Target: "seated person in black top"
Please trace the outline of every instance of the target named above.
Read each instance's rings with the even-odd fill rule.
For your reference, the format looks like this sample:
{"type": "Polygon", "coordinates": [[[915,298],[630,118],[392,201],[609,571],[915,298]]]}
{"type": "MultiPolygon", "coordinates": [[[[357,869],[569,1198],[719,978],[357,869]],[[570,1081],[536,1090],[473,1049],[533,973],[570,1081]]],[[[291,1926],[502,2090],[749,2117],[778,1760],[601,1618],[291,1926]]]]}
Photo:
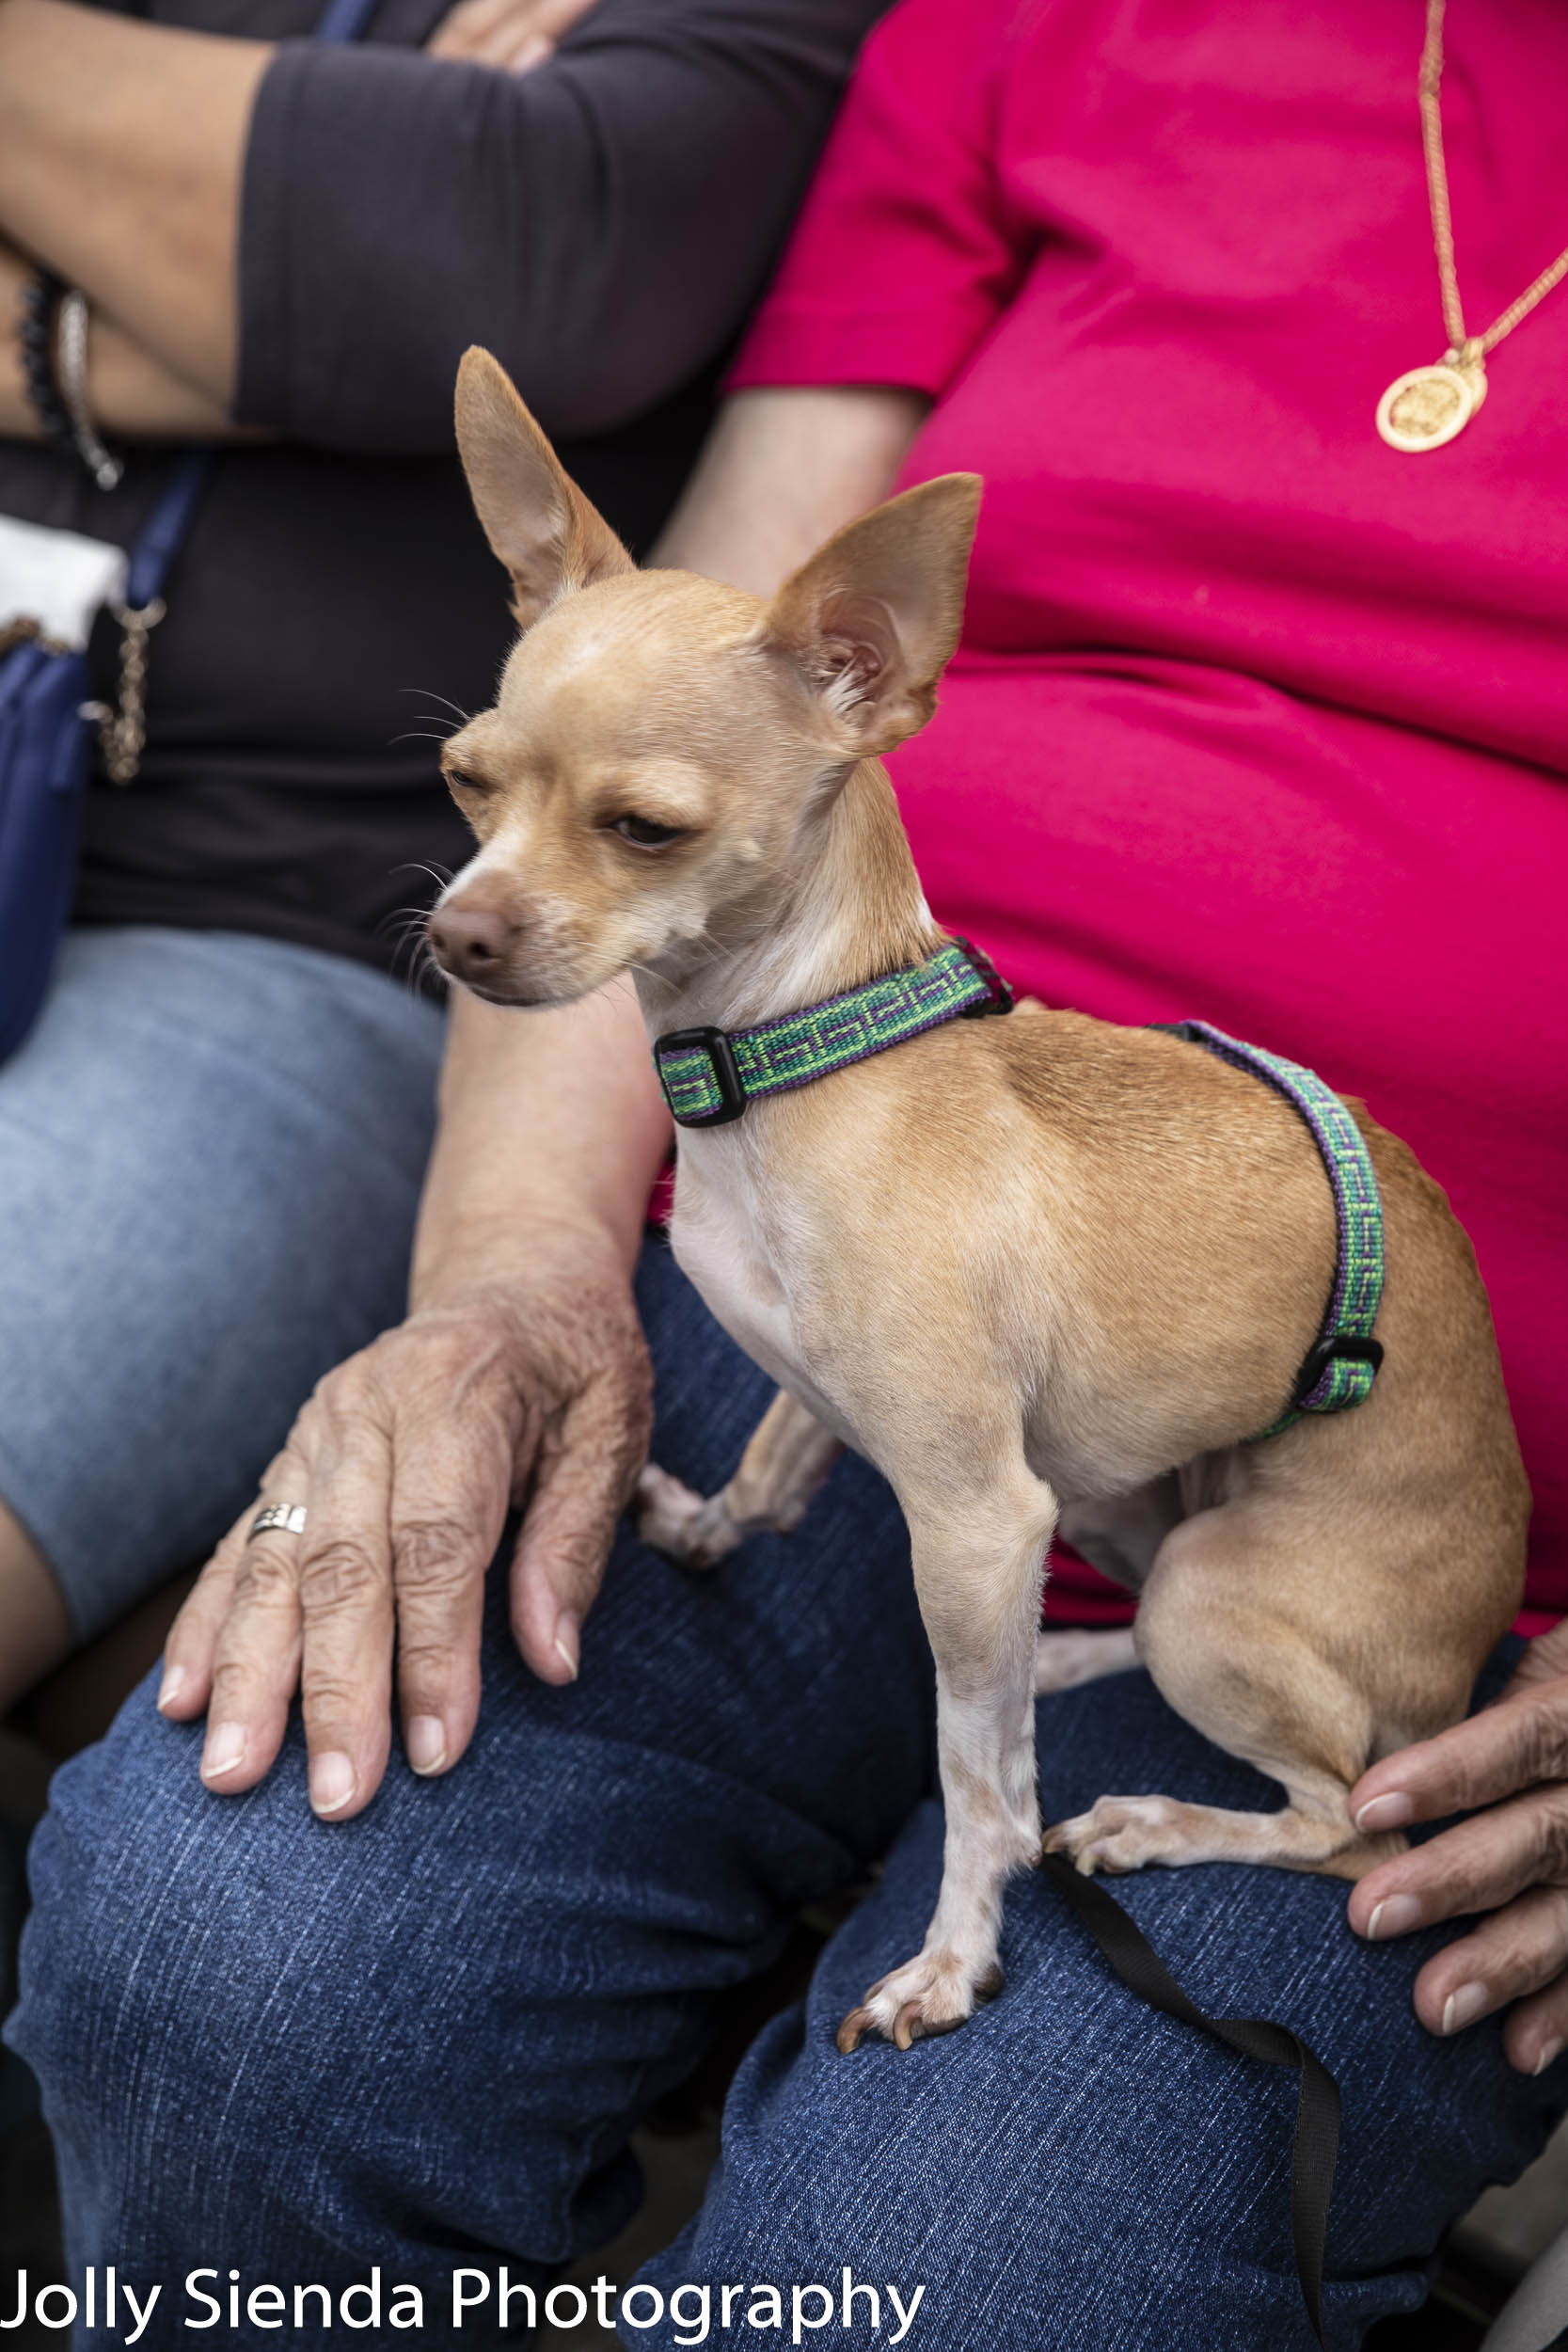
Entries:
{"type": "MultiPolygon", "coordinates": [[[[317,0],[159,0],[133,14],[55,0],[0,0],[0,519],[129,547],[186,441],[226,443],[150,635],[147,747],[131,786],[92,783],[75,914],[39,1026],[0,1074],[0,1708],[160,1581],[201,1559],[252,1497],[311,1386],[389,1327],[403,1327],[347,1378],[385,1391],[386,1441],[423,1399],[426,1448],[465,1443],[449,1382],[568,1258],[559,1215],[529,1218],[553,1145],[536,1108],[587,1079],[594,1013],[559,1047],[468,1003],[453,1014],[423,989],[406,934],[468,839],[438,779],[433,737],[488,696],[510,636],[503,579],[479,534],[453,453],[450,406],[457,357],[476,340],[498,351],[595,501],[636,549],[646,550],[702,439],[713,375],[768,271],[876,0],[381,0],[356,47],[311,43],[317,0]],[[104,492],[68,452],[40,442],[13,332],[37,262],[87,295],[89,400],[125,478],[104,492]],[[440,1140],[408,1307],[410,1235],[434,1134],[442,1057],[440,1140]]],[[[518,1415],[546,1431],[572,1378],[551,1348],[518,1375],[518,1415]]],[[[617,1507],[619,1467],[571,1449],[594,1518],[617,1507]]],[[[105,611],[91,635],[96,691],[114,699],[119,633],[105,611]]],[[[592,1224],[591,1165],[566,1189],[592,1224]]]]}

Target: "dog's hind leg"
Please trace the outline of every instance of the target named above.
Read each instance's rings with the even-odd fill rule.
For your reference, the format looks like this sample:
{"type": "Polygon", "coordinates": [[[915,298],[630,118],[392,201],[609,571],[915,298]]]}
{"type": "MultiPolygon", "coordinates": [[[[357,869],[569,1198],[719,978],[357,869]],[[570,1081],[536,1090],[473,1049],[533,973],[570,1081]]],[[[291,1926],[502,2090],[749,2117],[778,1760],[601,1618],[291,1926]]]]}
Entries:
{"type": "Polygon", "coordinates": [[[1270,1865],[1354,1880],[1405,1847],[1406,1839],[1398,1832],[1365,1838],[1349,1827],[1345,1808],[1346,1783],[1287,1763],[1258,1758],[1259,1768],[1284,1782],[1288,1802],[1281,1810],[1255,1814],[1191,1804],[1158,1795],[1101,1796],[1086,1813],[1054,1825],[1044,1837],[1044,1851],[1069,1853],[1080,1872],[1126,1873],[1152,1864],[1174,1866],[1217,1861],[1270,1865]]]}
{"type": "Polygon", "coordinates": [[[1142,1590],[1164,1540],[1186,1515],[1179,1475],[1172,1471],[1123,1495],[1074,1502],[1063,1507],[1057,1531],[1061,1540],[1075,1549],[1103,1576],[1133,1592],[1142,1590]]]}
{"type": "Polygon", "coordinates": [[[1132,1627],[1110,1629],[1067,1629],[1039,1634],[1036,1647],[1033,1689],[1037,1695],[1055,1692],[1132,1669],[1139,1663],[1132,1627]]]}
{"type": "Polygon", "coordinates": [[[867,2033],[879,2033],[906,2049],[913,2040],[953,2030],[1002,1987],[998,1945],[1003,1892],[1007,1876],[1038,1859],[1039,1823],[1033,1716],[1033,1661],[1044,1556],[1055,1517],[1054,1497],[1022,1463],[994,1463],[994,1446],[982,1440],[944,1456],[965,1461],[965,1492],[932,1491],[928,1461],[916,1486],[889,1470],[910,1522],[917,1592],[937,1666],[939,1757],[945,1815],[943,1871],[938,1902],[921,1953],[874,1984],[839,2027],[838,2047],[851,2052],[867,2033]]]}
{"type": "MultiPolygon", "coordinates": [[[[1134,1592],[1142,1589],[1163,1541],[1183,1516],[1179,1479],[1174,1471],[1121,1497],[1076,1502],[1062,1507],[1056,1534],[1104,1576],[1134,1592]]],[[[1139,1663],[1132,1628],[1109,1629],[1070,1629],[1040,1633],[1036,1649],[1034,1690],[1038,1694],[1052,1693],[1132,1669],[1139,1663]]]]}
{"type": "MultiPolygon", "coordinates": [[[[1172,1472],[1123,1496],[1068,1503],[1061,1511],[1056,1534],[1104,1576],[1134,1592],[1142,1590],[1162,1542],[1183,1516],[1179,1478],[1172,1472]]],[[[1132,1669],[1139,1663],[1132,1628],[1109,1629],[1071,1629],[1040,1633],[1036,1649],[1034,1686],[1035,1693],[1047,1694],[1132,1669]]]]}
{"type": "Polygon", "coordinates": [[[792,1532],[844,1448],[804,1406],[783,1390],[777,1392],[746,1448],[736,1473],[719,1495],[705,1499],[653,1464],[646,1466],[637,1483],[638,1531],[645,1542],[690,1566],[712,1566],[750,1535],[760,1531],[792,1532]]]}
{"type": "MultiPolygon", "coordinates": [[[[1168,1703],[1210,1740],[1282,1785],[1288,1800],[1279,1811],[1243,1812],[1151,1794],[1101,1796],[1086,1813],[1057,1824],[1046,1835],[1046,1851],[1067,1851],[1084,1873],[1216,1861],[1266,1864],[1354,1880],[1405,1845],[1402,1836],[1362,1836],[1350,1820],[1346,1796],[1376,1750],[1379,1725],[1367,1673],[1387,1627],[1328,1624],[1323,1585],[1302,1572],[1302,1561],[1270,1543],[1266,1515],[1232,1506],[1199,1514],[1166,1539],[1144,1591],[1137,1629],[1138,1652],[1168,1703]]],[[[1464,1705],[1456,1684],[1454,1713],[1464,1705]]]]}

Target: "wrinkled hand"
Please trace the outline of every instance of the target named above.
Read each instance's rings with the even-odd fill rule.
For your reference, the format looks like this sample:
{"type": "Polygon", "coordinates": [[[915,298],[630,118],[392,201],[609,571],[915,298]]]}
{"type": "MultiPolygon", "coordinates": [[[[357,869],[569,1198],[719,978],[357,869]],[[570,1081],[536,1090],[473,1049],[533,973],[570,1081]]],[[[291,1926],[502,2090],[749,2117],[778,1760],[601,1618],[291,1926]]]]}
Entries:
{"type": "Polygon", "coordinates": [[[553,55],[560,38],[593,6],[593,0],[457,0],[437,25],[427,45],[428,55],[488,64],[520,74],[544,63],[553,55]]]}
{"type": "Polygon", "coordinates": [[[312,1808],[323,1817],[348,1818],[370,1802],[388,1760],[393,1654],[405,1753],[416,1772],[441,1773],[462,1756],[478,1716],[483,1579],[512,1504],[528,1506],[511,1566],[511,1622],[524,1659],[545,1681],[563,1685],[577,1675],[580,1625],[598,1589],[614,1527],[648,1450],[652,1374],[626,1269],[609,1244],[540,1234],[530,1273],[424,1308],[320,1382],[262,1483],[264,1501],[307,1505],[304,1534],[269,1530],[250,1541],[251,1502],[204,1570],[169,1635],[160,1708],[177,1721],[209,1710],[201,1775],[219,1793],[245,1791],[267,1773],[280,1747],[294,1690],[302,1692],[312,1808]]]}
{"type": "Polygon", "coordinates": [[[1480,1806],[1471,1818],[1367,1874],[1352,1893],[1348,1914],[1355,1931],[1380,1940],[1456,1916],[1483,1914],[1478,1925],[1427,1963],[1415,1980],[1415,2009],[1432,2033],[1452,2033],[1507,2004],[1514,2004],[1504,2029],[1505,2055],[1519,2072],[1539,2073],[1568,2046],[1568,1620],[1531,1644],[1512,1683],[1495,1704],[1437,1737],[1381,1760],[1365,1774],[1349,1798],[1352,1816],[1367,1830],[1401,1827],[1480,1806]]]}

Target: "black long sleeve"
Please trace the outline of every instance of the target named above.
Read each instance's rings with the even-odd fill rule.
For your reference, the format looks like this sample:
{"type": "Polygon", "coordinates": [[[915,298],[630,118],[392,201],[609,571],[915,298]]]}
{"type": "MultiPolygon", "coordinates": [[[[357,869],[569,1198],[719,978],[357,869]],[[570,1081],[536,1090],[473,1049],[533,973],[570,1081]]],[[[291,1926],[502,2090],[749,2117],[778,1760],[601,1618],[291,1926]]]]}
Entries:
{"type": "MultiPolygon", "coordinates": [[[[476,523],[453,444],[451,398],[459,352],[473,340],[498,351],[561,446],[564,462],[635,552],[652,544],[706,430],[713,378],[766,278],[862,37],[886,0],[598,0],[550,63],[526,77],[430,58],[422,47],[449,0],[377,0],[362,44],[344,51],[307,40],[324,0],[111,0],[156,22],[281,43],[259,92],[246,151],[242,209],[240,414],[277,437],[223,451],[175,565],[151,648],[147,747],[132,791],[96,783],[87,797],[75,920],[238,929],[390,967],[410,904],[428,896],[428,872],[463,862],[471,841],[438,778],[434,739],[453,712],[485,704],[513,633],[502,575],[476,523]]],[[[0,440],[0,512],[133,544],[169,470],[165,448],[132,445],[123,484],[105,494],[55,448],[0,440]]],[[[95,695],[117,692],[119,633],[103,615],[90,648],[95,695]]]]}
{"type": "Polygon", "coordinates": [[[240,418],[320,448],[406,454],[450,450],[451,386],[461,349],[478,341],[502,358],[547,431],[564,437],[607,431],[643,412],[717,356],[734,334],[774,258],[860,40],[886,0],[600,0],[548,64],[523,77],[376,45],[346,49],[284,42],[260,90],[247,153],[242,216],[240,418]]]}

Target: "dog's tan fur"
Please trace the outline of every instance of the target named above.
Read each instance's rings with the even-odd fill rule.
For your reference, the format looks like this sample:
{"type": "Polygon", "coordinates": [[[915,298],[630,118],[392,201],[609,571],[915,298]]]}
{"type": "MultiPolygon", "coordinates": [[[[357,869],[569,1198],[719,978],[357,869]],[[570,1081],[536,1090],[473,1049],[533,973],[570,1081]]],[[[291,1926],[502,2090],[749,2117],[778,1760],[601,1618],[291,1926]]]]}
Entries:
{"type": "MultiPolygon", "coordinates": [[[[1386,1203],[1387,1283],[1376,1330],[1387,1356],[1366,1405],[1248,1443],[1281,1412],[1332,1284],[1335,1224],[1323,1167],[1295,1112],[1259,1082],[1173,1038],[1024,1003],[1009,1018],[951,1024],[804,1089],[756,1102],[737,1123],[682,1135],[672,1242],[716,1314],[782,1387],[725,1493],[705,1502],[651,1467],[641,1489],[644,1532],[698,1565],[720,1558],[753,1528],[794,1526],[843,1441],[885,1471],[909,1518],[917,1591],[936,1659],[947,1837],[942,1890],[925,1947],[844,2021],[842,2047],[877,2029],[900,2042],[958,2026],[995,1987],[1002,1886],[1039,1851],[1032,1712],[1041,1565],[1054,1526],[1140,1595],[1135,1650],[1170,1703],[1210,1738],[1283,1785],[1283,1810],[1245,1816],[1150,1795],[1108,1796],[1046,1838],[1091,1869],[1227,1858],[1357,1876],[1399,1841],[1360,1836],[1344,1798],[1371,1758],[1452,1723],[1519,1597],[1528,1502],[1484,1294],[1465,1237],[1407,1149],[1357,1108],[1386,1203]]],[[[763,1020],[925,956],[938,942],[879,755],[924,723],[957,635],[978,486],[969,476],[925,485],[843,531],[768,604],[687,574],[639,574],[564,475],[494,361],[470,354],[459,383],[459,437],[480,516],[513,576],[523,635],[494,707],[452,739],[448,759],[483,846],[431,920],[445,967],[498,1002],[559,1003],[632,968],[650,1031],[763,1020]],[[641,848],[614,828],[630,819],[679,828],[669,844],[641,848]]]]}

